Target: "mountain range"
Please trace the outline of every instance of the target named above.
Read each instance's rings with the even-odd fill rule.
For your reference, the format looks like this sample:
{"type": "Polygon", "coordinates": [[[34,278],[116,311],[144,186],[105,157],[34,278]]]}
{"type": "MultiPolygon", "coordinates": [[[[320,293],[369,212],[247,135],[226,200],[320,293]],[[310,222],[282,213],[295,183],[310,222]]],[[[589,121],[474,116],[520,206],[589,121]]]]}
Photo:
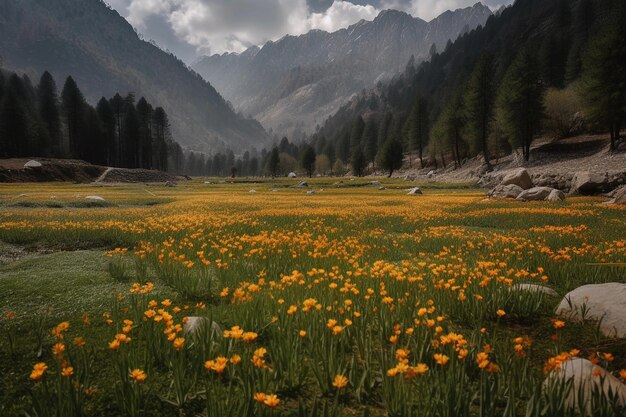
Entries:
{"type": "Polygon", "coordinates": [[[174,138],[185,147],[205,152],[239,148],[260,147],[268,143],[269,136],[258,122],[236,113],[213,87],[174,56],[141,39],[126,20],[100,0],[0,0],[0,67],[35,77],[48,70],[60,84],[69,74],[73,77],[89,101],[94,103],[103,95],[108,97],[117,92],[133,92],[138,98],[144,96],[156,105],[164,107],[169,117],[174,138]]]}
{"type": "Polygon", "coordinates": [[[428,22],[397,10],[384,10],[372,21],[361,21],[347,28],[331,33],[315,30],[299,36],[286,36],[275,42],[269,41],[261,48],[254,46],[239,54],[231,53],[201,57],[191,67],[212,84],[241,112],[257,119],[270,131],[296,138],[306,133],[311,133],[356,93],[368,89],[402,71],[412,57],[418,63],[428,58],[432,52],[443,50],[449,42],[485,23],[492,13],[487,6],[477,3],[472,7],[448,11],[428,22]]]}

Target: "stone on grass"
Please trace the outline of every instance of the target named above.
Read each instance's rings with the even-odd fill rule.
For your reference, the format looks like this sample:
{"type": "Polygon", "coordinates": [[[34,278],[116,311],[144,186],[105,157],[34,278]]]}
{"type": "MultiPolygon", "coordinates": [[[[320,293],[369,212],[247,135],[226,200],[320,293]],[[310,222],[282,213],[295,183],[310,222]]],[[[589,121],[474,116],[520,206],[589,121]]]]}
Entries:
{"type": "Polygon", "coordinates": [[[252,189],[248,191],[250,192],[248,193],[256,193],[257,191],[253,189],[252,189]]]}
{"type": "Polygon", "coordinates": [[[537,293],[541,293],[550,296],[554,297],[558,297],[560,295],[556,291],[551,288],[542,285],[532,284],[516,284],[511,287],[511,291],[515,291],[537,293]]]}
{"type": "Polygon", "coordinates": [[[534,187],[523,191],[520,193],[516,199],[520,201],[538,201],[545,200],[550,194],[554,189],[549,187],[534,187]]]}
{"type": "Polygon", "coordinates": [[[576,321],[591,320],[599,322],[599,329],[605,336],[622,338],[626,336],[626,283],[606,283],[604,284],[592,284],[582,286],[568,293],[557,307],[556,314],[572,321],[576,321]]]}
{"type": "Polygon", "coordinates": [[[428,172],[427,177],[428,179],[432,179],[433,178],[435,174],[434,170],[432,170],[428,172]]]}
{"type": "Polygon", "coordinates": [[[616,407],[626,407],[626,385],[614,376],[601,367],[584,358],[571,358],[563,363],[549,374],[543,385],[544,390],[549,390],[551,385],[571,383],[571,387],[565,399],[565,404],[568,409],[583,411],[583,415],[591,417],[598,411],[594,407],[593,397],[603,397],[607,405],[614,401],[616,407]]]}
{"type": "Polygon", "coordinates": [[[307,193],[305,194],[314,194],[316,193],[315,190],[310,190],[305,192],[307,193]]]}
{"type": "Polygon", "coordinates": [[[171,181],[167,181],[165,184],[166,187],[171,187],[169,188],[175,187],[178,185],[175,182],[171,181]]]}
{"type": "Polygon", "coordinates": [[[103,202],[106,200],[103,197],[95,195],[89,195],[91,196],[86,196],[85,199],[93,201],[98,201],[103,202]]]}
{"type": "Polygon", "coordinates": [[[209,321],[207,317],[192,316],[191,317],[187,317],[186,321],[183,325],[183,333],[190,335],[197,335],[200,331],[207,331],[207,335],[212,336],[217,336],[221,337],[223,334],[221,327],[215,322],[209,321]],[[203,329],[206,326],[204,330],[203,329]]]}
{"type": "Polygon", "coordinates": [[[407,195],[422,195],[423,193],[419,187],[414,187],[408,191],[407,195]]]}
{"type": "Polygon", "coordinates": [[[309,186],[307,182],[306,181],[302,181],[293,187],[298,188],[305,188],[309,186]]]}
{"type": "Polygon", "coordinates": [[[514,199],[518,197],[524,190],[524,189],[517,185],[513,184],[509,184],[507,185],[499,185],[489,192],[489,196],[493,198],[500,199],[510,198],[514,199]]]}
{"type": "Polygon", "coordinates": [[[294,172],[290,172],[288,175],[288,178],[296,178],[297,176],[298,175],[294,172]]]}
{"type": "Polygon", "coordinates": [[[607,179],[606,175],[585,171],[581,171],[574,174],[569,193],[570,195],[574,195],[578,194],[583,195],[591,195],[600,193],[604,191],[607,185],[607,179]]]}
{"type": "Polygon", "coordinates": [[[562,191],[555,189],[554,188],[546,198],[545,200],[551,202],[565,201],[565,195],[562,191]]]}
{"type": "Polygon", "coordinates": [[[39,162],[35,160],[30,160],[24,164],[24,168],[37,168],[42,167],[42,164],[39,162]]]}
{"type": "Polygon", "coordinates": [[[512,171],[505,175],[500,184],[504,186],[513,184],[518,186],[525,190],[533,188],[533,182],[527,170],[523,168],[519,168],[512,171]]]}

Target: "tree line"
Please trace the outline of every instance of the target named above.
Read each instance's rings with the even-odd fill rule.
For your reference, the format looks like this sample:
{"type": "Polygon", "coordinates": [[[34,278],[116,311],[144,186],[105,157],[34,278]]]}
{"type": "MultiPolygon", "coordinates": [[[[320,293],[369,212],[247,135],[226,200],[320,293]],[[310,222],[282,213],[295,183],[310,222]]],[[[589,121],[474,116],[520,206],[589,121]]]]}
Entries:
{"type": "Polygon", "coordinates": [[[124,97],[117,93],[110,99],[102,97],[94,108],[88,104],[74,79],[70,76],[66,79],[60,94],[54,79],[48,71],[43,73],[37,86],[33,85],[28,76],[0,71],[0,157],[40,157],[81,159],[94,164],[117,167],[155,169],[165,171],[176,170],[182,166],[183,151],[172,138],[167,114],[162,107],[154,107],[143,97],[137,101],[131,92],[124,97]]]}

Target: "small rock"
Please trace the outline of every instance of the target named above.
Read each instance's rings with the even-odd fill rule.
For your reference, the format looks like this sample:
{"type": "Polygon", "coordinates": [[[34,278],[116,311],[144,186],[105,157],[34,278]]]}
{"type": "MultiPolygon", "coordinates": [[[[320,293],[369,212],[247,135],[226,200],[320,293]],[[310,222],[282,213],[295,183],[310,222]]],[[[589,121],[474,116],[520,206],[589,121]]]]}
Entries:
{"type": "Polygon", "coordinates": [[[103,202],[106,200],[103,197],[95,195],[89,195],[91,196],[86,196],[85,199],[93,201],[99,201],[103,202]]]}
{"type": "Polygon", "coordinates": [[[554,188],[546,198],[545,200],[551,202],[565,201],[565,195],[562,191],[555,189],[554,188]]]}
{"type": "Polygon", "coordinates": [[[293,187],[298,188],[305,188],[309,186],[307,182],[306,181],[302,181],[293,187]]]}
{"type": "Polygon", "coordinates": [[[295,172],[291,172],[288,174],[288,178],[297,178],[297,174],[295,172]]]}
{"type": "Polygon", "coordinates": [[[175,182],[171,181],[167,181],[165,184],[166,187],[171,187],[169,188],[175,187],[178,185],[175,182]]]}
{"type": "Polygon", "coordinates": [[[271,192],[276,192],[279,190],[273,189],[272,188],[271,192]]]}
{"type": "Polygon", "coordinates": [[[554,189],[549,187],[533,187],[520,193],[516,199],[520,201],[536,201],[545,200],[550,194],[554,189]]]}
{"type": "Polygon", "coordinates": [[[210,181],[205,181],[204,184],[212,184],[212,182],[210,181]]]}
{"type": "Polygon", "coordinates": [[[434,170],[432,170],[428,172],[427,177],[428,179],[432,179],[433,178],[435,174],[434,170]]]}
{"type": "Polygon", "coordinates": [[[511,291],[520,291],[540,293],[555,297],[557,297],[560,295],[556,291],[551,288],[542,285],[532,284],[516,284],[511,287],[511,291]]]}
{"type": "Polygon", "coordinates": [[[305,192],[307,193],[305,194],[314,194],[316,193],[315,190],[310,190],[305,192]]]}
{"type": "Polygon", "coordinates": [[[380,190],[386,190],[386,187],[382,186],[381,186],[377,189],[380,190]]]}
{"type": "Polygon", "coordinates": [[[250,192],[248,193],[256,193],[257,191],[253,189],[252,189],[248,191],[250,192]]]}
{"type": "Polygon", "coordinates": [[[500,184],[504,186],[512,184],[516,185],[520,187],[524,190],[527,190],[533,188],[533,182],[527,170],[523,168],[519,168],[510,172],[506,175],[504,177],[500,184]]]}
{"type": "Polygon", "coordinates": [[[490,191],[488,195],[493,198],[501,199],[510,198],[514,199],[518,197],[524,190],[520,186],[513,184],[509,184],[507,185],[497,185],[494,189],[490,191]]]}
{"type": "Polygon", "coordinates": [[[601,394],[610,405],[610,398],[614,398],[618,407],[626,407],[626,385],[601,367],[593,364],[591,361],[581,358],[572,358],[561,364],[559,368],[553,370],[544,382],[544,390],[549,389],[550,384],[556,383],[561,384],[571,381],[571,387],[565,400],[566,407],[571,410],[584,410],[584,416],[594,416],[594,401],[592,401],[593,396],[601,394]]]}
{"type": "Polygon", "coordinates": [[[419,187],[414,187],[408,191],[407,195],[422,195],[423,193],[419,187]]]}
{"type": "Polygon", "coordinates": [[[183,324],[183,332],[186,334],[193,335],[197,334],[205,325],[209,336],[222,336],[223,334],[221,327],[215,322],[211,322],[205,317],[192,316],[186,318],[186,322],[183,324]]]}
{"type": "Polygon", "coordinates": [[[582,286],[568,293],[561,302],[556,310],[556,314],[573,321],[581,321],[586,319],[590,319],[599,322],[600,331],[606,336],[622,338],[626,336],[626,292],[626,283],[607,283],[605,284],[592,284],[582,286]]]}
{"type": "Polygon", "coordinates": [[[24,164],[24,168],[37,168],[42,167],[42,164],[39,162],[35,160],[30,160],[24,164]]]}

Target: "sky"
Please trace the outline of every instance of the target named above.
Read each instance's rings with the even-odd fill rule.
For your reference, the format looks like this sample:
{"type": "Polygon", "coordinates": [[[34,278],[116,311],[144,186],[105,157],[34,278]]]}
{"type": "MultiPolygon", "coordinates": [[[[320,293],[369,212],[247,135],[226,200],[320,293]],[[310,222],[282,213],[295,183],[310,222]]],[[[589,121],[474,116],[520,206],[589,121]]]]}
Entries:
{"type": "MultiPolygon", "coordinates": [[[[241,52],[253,45],[261,45],[270,40],[276,40],[288,34],[299,35],[314,29],[319,29],[331,32],[351,25],[362,19],[373,20],[381,10],[393,8],[404,11],[428,21],[445,11],[473,5],[478,0],[249,0],[105,0],[131,23],[146,40],[152,40],[163,49],[170,51],[189,64],[200,56],[228,52],[241,52]]],[[[510,4],[513,0],[484,0],[483,3],[494,9],[504,4],[510,4]]]]}

